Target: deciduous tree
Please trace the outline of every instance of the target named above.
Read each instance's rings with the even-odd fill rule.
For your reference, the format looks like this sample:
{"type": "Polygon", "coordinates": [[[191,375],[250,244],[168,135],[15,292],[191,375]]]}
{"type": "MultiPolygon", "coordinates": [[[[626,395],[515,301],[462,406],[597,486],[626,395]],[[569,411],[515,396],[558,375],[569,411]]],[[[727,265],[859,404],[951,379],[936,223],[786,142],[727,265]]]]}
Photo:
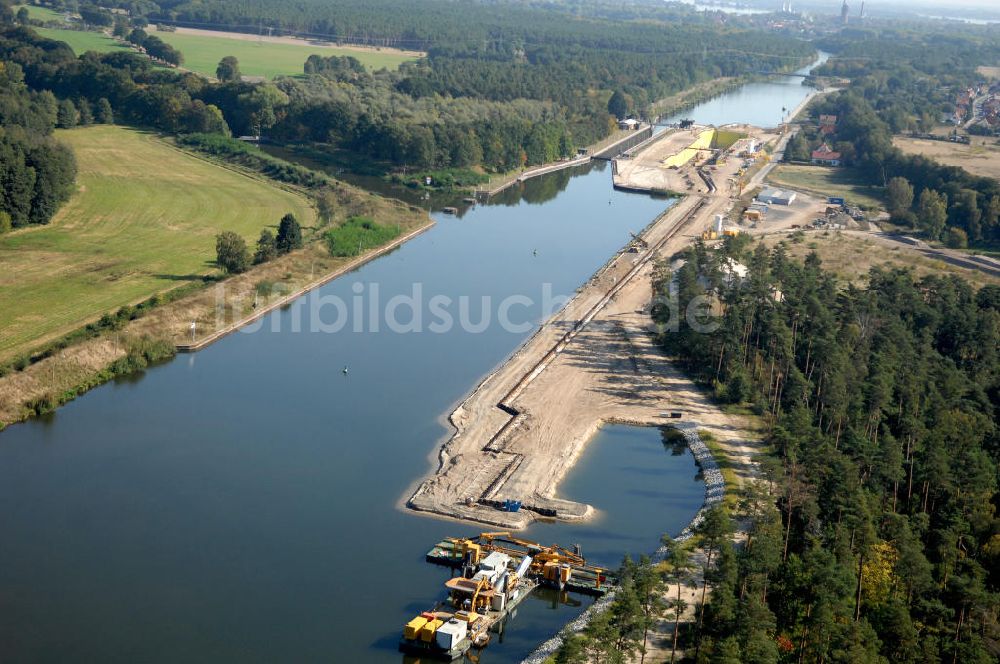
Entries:
{"type": "Polygon", "coordinates": [[[897,176],[890,179],[886,191],[889,205],[889,209],[892,214],[900,214],[910,210],[913,204],[914,198],[914,190],[906,178],[897,176]]]}
{"type": "Polygon", "coordinates": [[[231,274],[238,274],[246,271],[250,264],[250,258],[245,240],[235,232],[226,231],[216,236],[216,261],[220,268],[231,274]]]}
{"type": "Polygon", "coordinates": [[[234,56],[225,56],[219,63],[216,70],[216,78],[221,82],[232,82],[241,80],[241,73],[238,59],[234,56]]]}
{"type": "Polygon", "coordinates": [[[947,221],[947,200],[945,196],[932,189],[925,189],[921,194],[919,201],[918,214],[918,222],[921,229],[930,239],[935,240],[939,239],[947,221]]]}
{"type": "Polygon", "coordinates": [[[271,260],[278,256],[278,249],[276,239],[273,233],[269,230],[265,229],[261,233],[256,246],[256,250],[253,259],[254,264],[260,264],[271,260]]]}

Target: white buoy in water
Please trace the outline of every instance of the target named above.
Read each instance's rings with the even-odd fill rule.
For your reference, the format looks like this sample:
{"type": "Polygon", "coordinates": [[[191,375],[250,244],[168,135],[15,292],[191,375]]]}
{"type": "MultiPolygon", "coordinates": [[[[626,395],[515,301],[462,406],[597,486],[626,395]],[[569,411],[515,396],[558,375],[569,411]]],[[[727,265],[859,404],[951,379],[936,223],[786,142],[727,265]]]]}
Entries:
{"type": "Polygon", "coordinates": [[[349,371],[347,366],[345,365],[342,371],[343,375],[347,375],[349,371]]]}

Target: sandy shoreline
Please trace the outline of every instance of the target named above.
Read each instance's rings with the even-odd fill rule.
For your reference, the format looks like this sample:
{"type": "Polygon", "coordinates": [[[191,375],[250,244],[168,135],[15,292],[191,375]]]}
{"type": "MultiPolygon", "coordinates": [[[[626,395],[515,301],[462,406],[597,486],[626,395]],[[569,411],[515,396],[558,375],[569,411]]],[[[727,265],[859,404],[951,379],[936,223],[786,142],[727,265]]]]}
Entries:
{"type": "Polygon", "coordinates": [[[696,388],[671,368],[649,332],[648,303],[655,260],[679,250],[701,231],[728,201],[721,197],[691,196],[681,200],[647,228],[641,237],[652,247],[635,253],[622,249],[578,291],[575,297],[475,388],[449,415],[454,434],[438,448],[431,473],[405,501],[410,510],[519,530],[542,516],[571,521],[591,518],[594,507],[558,498],[557,488],[601,425],[612,422],[655,427],[675,423],[667,411],[682,411],[684,421],[696,413],[699,427],[721,423],[720,436],[733,431],[730,419],[702,398],[696,388]],[[492,506],[508,498],[520,499],[526,508],[513,514],[492,506]]]}
{"type": "MultiPolygon", "coordinates": [[[[555,314],[505,362],[488,375],[450,414],[453,433],[439,448],[430,473],[412,492],[405,505],[414,511],[519,530],[541,517],[577,521],[589,519],[594,507],[557,497],[558,486],[602,424],[616,422],[647,426],[694,423],[723,441],[745,442],[739,421],[725,414],[672,366],[656,344],[648,311],[655,265],[688,245],[730,209],[741,159],[733,159],[712,173],[719,187],[691,186],[689,194],[651,223],[635,242],[619,251],[555,314]],[[498,508],[507,499],[522,501],[522,510],[510,513],[498,508]]],[[[676,177],[679,171],[665,167],[663,157],[683,149],[691,140],[691,132],[666,133],[665,140],[652,140],[634,155],[616,162],[614,171],[640,163],[652,182],[676,177]]],[[[747,133],[771,144],[779,139],[778,135],[746,126],[747,133]]]]}

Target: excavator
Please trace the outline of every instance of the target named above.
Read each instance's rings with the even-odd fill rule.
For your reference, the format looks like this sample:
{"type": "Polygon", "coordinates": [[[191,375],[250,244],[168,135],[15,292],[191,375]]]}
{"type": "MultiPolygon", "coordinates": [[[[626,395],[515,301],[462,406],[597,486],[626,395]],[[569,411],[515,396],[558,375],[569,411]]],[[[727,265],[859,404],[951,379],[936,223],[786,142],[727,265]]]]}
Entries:
{"type": "Polygon", "coordinates": [[[519,559],[527,556],[531,556],[530,574],[538,576],[546,582],[561,589],[565,587],[575,572],[589,579],[595,590],[599,590],[604,579],[604,569],[587,565],[586,561],[578,551],[572,551],[556,545],[548,546],[515,537],[509,532],[485,532],[474,538],[457,539],[451,538],[454,548],[462,552],[462,561],[464,566],[475,566],[481,559],[484,552],[498,551],[519,559]]]}
{"type": "Polygon", "coordinates": [[[635,233],[630,231],[629,233],[635,243],[639,247],[644,249],[650,247],[647,241],[635,233]]]}

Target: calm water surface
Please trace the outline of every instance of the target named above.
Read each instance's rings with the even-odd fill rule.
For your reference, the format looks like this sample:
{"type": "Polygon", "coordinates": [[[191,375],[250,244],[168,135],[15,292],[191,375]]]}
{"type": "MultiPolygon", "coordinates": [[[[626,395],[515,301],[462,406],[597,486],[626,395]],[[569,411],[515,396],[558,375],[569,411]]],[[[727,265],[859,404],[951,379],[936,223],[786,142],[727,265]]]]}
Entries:
{"type": "MultiPolygon", "coordinates": [[[[270,314],[259,331],[232,335],[196,355],[180,357],[137,378],[100,387],[48,418],[12,427],[0,435],[0,662],[400,662],[395,646],[402,623],[437,599],[448,572],[424,563],[424,552],[443,536],[478,533],[477,527],[425,518],[396,509],[412,482],[426,473],[437,447],[450,430],[440,418],[531,333],[505,331],[493,317],[481,332],[414,333],[294,331],[295,308],[270,314]]],[[[556,294],[569,294],[671,202],[612,191],[607,170],[599,165],[539,178],[459,217],[440,216],[436,228],[305,299],[337,297],[347,303],[377,284],[382,303],[419,285],[425,295],[469,296],[469,319],[481,322],[481,296],[498,301],[511,294],[526,294],[535,304],[514,309],[513,322],[539,322],[544,283],[556,294]]],[[[665,450],[655,429],[604,428],[559,490],[562,495],[599,506],[600,517],[585,525],[536,525],[525,537],[564,544],[579,543],[590,560],[608,565],[653,549],[661,532],[677,534],[704,498],[690,453],[665,450]]],[[[483,663],[516,662],[590,603],[586,597],[543,593],[522,604],[502,640],[489,645],[483,663]]],[[[798,101],[774,96],[780,82],[725,112],[713,101],[686,114],[704,122],[710,112],[726,114],[725,122],[748,121],[746,103],[769,110],[798,101]]]]}
{"type": "MultiPolygon", "coordinates": [[[[765,81],[750,83],[716,97],[691,109],[666,119],[669,124],[688,118],[702,124],[721,125],[735,123],[744,123],[761,127],[775,127],[785,120],[783,108],[790,112],[802,102],[813,88],[804,86],[802,78],[794,76],[772,76],[765,81]]],[[[821,52],[815,62],[794,73],[806,75],[829,59],[830,54],[821,52]]]]}
{"type": "MultiPolygon", "coordinates": [[[[423,562],[424,552],[443,536],[476,532],[476,528],[407,514],[395,507],[411,483],[427,471],[430,455],[448,431],[439,418],[529,334],[505,332],[494,320],[483,332],[413,333],[293,332],[294,309],[272,314],[258,332],[232,336],[202,352],[148,371],[142,379],[104,386],[59,410],[52,419],[11,427],[0,439],[0,661],[72,661],[399,661],[395,648],[401,624],[437,599],[446,573],[423,562]]],[[[320,290],[311,298],[335,295],[349,302],[361,286],[368,293],[377,284],[383,302],[420,284],[427,295],[471,296],[471,321],[481,321],[480,297],[523,294],[540,301],[545,282],[558,294],[570,294],[612,253],[671,203],[609,190],[607,171],[595,169],[529,184],[521,201],[477,208],[461,218],[441,217],[436,228],[393,253],[320,290]]],[[[685,476],[686,498],[640,531],[611,522],[568,532],[565,527],[534,528],[527,536],[556,541],[570,537],[598,560],[614,565],[625,551],[648,551],[661,531],[680,529],[702,499],[692,460],[668,455],[650,444],[663,472],[685,476]]],[[[489,662],[514,661],[582,608],[578,597],[570,605],[539,600],[524,607],[527,628],[489,649],[489,662]]],[[[631,480],[629,468],[648,466],[638,457],[607,473],[608,482],[567,483],[567,494],[614,511],[631,480]]],[[[542,315],[541,303],[516,309],[515,322],[536,322],[542,315]]],[[[633,511],[655,508],[657,498],[630,497],[633,511]]]]}

